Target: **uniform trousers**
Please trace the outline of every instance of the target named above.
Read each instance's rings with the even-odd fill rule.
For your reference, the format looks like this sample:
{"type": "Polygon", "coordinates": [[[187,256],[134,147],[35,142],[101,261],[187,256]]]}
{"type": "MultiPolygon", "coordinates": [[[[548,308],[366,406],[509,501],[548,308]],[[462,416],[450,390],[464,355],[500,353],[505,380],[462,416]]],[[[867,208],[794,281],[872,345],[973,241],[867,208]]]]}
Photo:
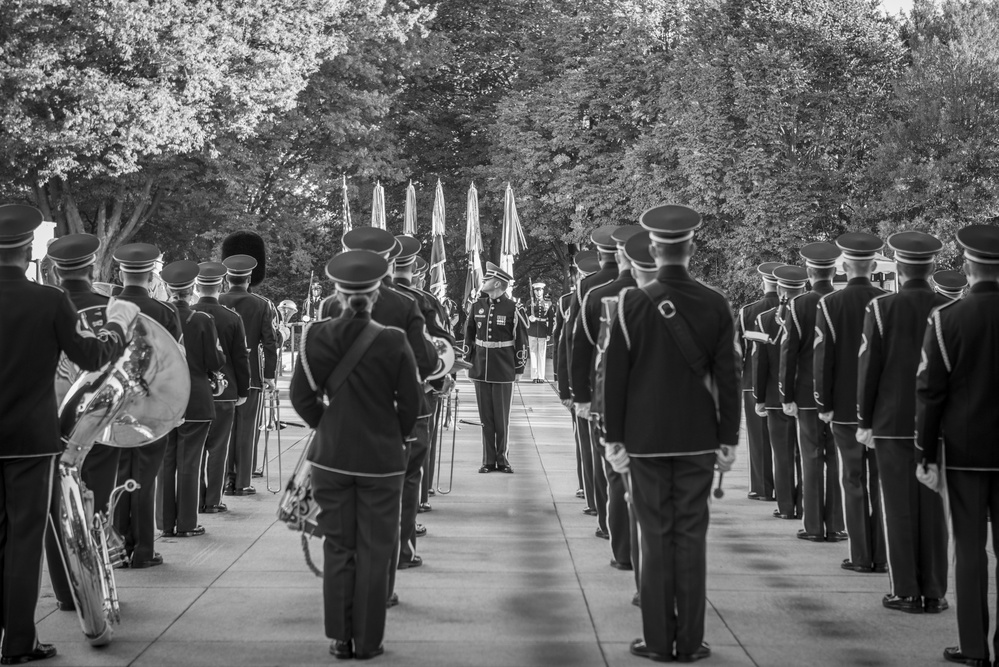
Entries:
{"type": "MultiPolygon", "coordinates": [[[[957,619],[960,650],[967,657],[989,661],[988,631],[989,627],[989,561],[986,549],[988,529],[990,520],[994,553],[999,551],[999,471],[958,470],[946,469],[946,476],[955,546],[955,582],[957,602],[957,619]]],[[[993,655],[999,657],[999,629],[993,637],[993,655]]],[[[995,602],[999,614],[999,597],[995,602]]]]}
{"type": "Polygon", "coordinates": [[[531,364],[531,380],[544,380],[546,372],[547,342],[547,337],[538,337],[528,336],[531,364]]]}
{"type": "Polygon", "coordinates": [[[200,481],[200,468],[211,421],[186,421],[168,433],[163,463],[159,476],[162,502],[162,527],[164,531],[188,532],[194,530],[198,524],[197,518],[199,505],[200,481]]]}
{"type": "Polygon", "coordinates": [[[482,465],[492,467],[509,465],[508,454],[508,431],[513,389],[513,382],[489,382],[473,381],[482,429],[482,438],[483,450],[482,465]]]}
{"type": "Polygon", "coordinates": [[[634,497],[632,489],[632,484],[630,471],[622,476],[622,481],[625,485],[628,499],[627,506],[629,519],[629,523],[631,554],[631,561],[637,591],[641,591],[642,561],[642,536],[641,529],[635,509],[634,504],[634,497]]]}
{"type": "Polygon", "coordinates": [[[574,409],[571,410],[577,449],[577,467],[581,472],[581,487],[584,491],[584,497],[587,508],[596,509],[597,503],[594,490],[593,463],[591,440],[591,433],[588,420],[577,417],[574,409]]]}
{"type": "Polygon", "coordinates": [[[604,452],[605,448],[601,442],[601,435],[599,427],[591,420],[587,420],[587,425],[590,431],[591,455],[591,460],[593,479],[593,495],[594,503],[593,507],[597,512],[598,527],[601,531],[608,532],[607,520],[608,510],[608,482],[604,469],[604,452]]]}
{"type": "Polygon", "coordinates": [[[798,453],[796,420],[784,414],[781,409],[767,409],[767,424],[773,456],[773,465],[774,487],[779,513],[799,518],[802,513],[801,482],[801,464],[798,453]]]}
{"type": "Polygon", "coordinates": [[[445,403],[435,390],[426,395],[432,414],[430,421],[429,445],[423,468],[424,472],[422,476],[420,502],[424,503],[429,501],[429,492],[433,487],[437,457],[437,449],[440,431],[443,429],[445,413],[445,403]]]}
{"type": "MultiPolygon", "coordinates": [[[[605,459],[601,461],[607,484],[607,503],[606,516],[607,528],[610,538],[610,544],[614,560],[623,564],[632,564],[633,559],[632,540],[632,531],[629,508],[626,498],[626,482],[623,475],[615,471],[605,459]]],[[[600,450],[606,449],[601,445],[600,450]]]]}
{"type": "Polygon", "coordinates": [[[216,506],[221,504],[223,488],[226,480],[228,453],[235,413],[235,401],[214,401],[215,417],[212,421],[206,438],[202,471],[199,477],[199,507],[216,506]]]}
{"type": "Polygon", "coordinates": [[[257,442],[259,435],[259,425],[262,396],[260,388],[249,388],[246,402],[235,408],[234,424],[229,448],[228,465],[228,480],[236,490],[250,486],[257,442]]]}
{"type": "Polygon", "coordinates": [[[165,455],[167,436],[140,447],[123,449],[120,456],[117,479],[122,483],[129,479],[135,480],[140,486],[138,490],[123,495],[116,508],[114,520],[115,527],[123,536],[126,552],[133,562],[149,560],[154,557],[154,520],[157,476],[165,455]]]}
{"type": "Polygon", "coordinates": [[[802,506],[804,531],[811,535],[825,536],[844,531],[842,492],[839,477],[839,465],[834,440],[830,425],[818,419],[818,411],[814,409],[799,410],[797,422],[799,431],[799,443],[802,471],[802,506]]]}
{"type": "Polygon", "coordinates": [[[947,588],[947,572],[948,532],[942,497],[919,482],[915,476],[916,464],[923,456],[915,447],[914,439],[891,439],[875,438],[875,448],[880,478],[890,578],[893,592],[896,596],[944,598],[947,588]]]}
{"type": "Polygon", "coordinates": [[[412,561],[416,555],[416,522],[419,506],[423,469],[429,447],[429,415],[418,418],[412,434],[416,438],[410,442],[407,469],[404,476],[401,505],[400,561],[412,561]]]}
{"type": "Polygon", "coordinates": [[[756,400],[752,391],[746,389],[743,393],[744,401],[744,411],[749,449],[750,477],[750,492],[768,499],[774,498],[774,478],[772,452],[769,435],[767,421],[755,413],[756,400]]]}
{"type": "Polygon", "coordinates": [[[640,593],[644,638],[650,652],[672,655],[675,644],[676,653],[691,654],[700,648],[704,636],[706,581],[706,535],[709,522],[708,496],[710,492],[716,455],[712,453],[691,456],[633,457],[629,460],[635,509],[642,534],[642,559],[640,593]]]}
{"type": "Polygon", "coordinates": [[[3,634],[1,651],[4,656],[27,654],[34,649],[36,642],[35,617],[42,570],[42,557],[47,514],[51,505],[53,470],[57,456],[38,456],[34,457],[0,458],[0,628],[3,634]]]}
{"type": "Polygon", "coordinates": [[[849,537],[850,559],[854,566],[865,567],[886,564],[887,558],[880,498],[880,484],[876,456],[873,451],[856,440],[857,424],[832,423],[832,429],[840,459],[845,521],[849,537]]]}
{"type": "Polygon", "coordinates": [[[81,470],[81,477],[89,490],[93,493],[95,512],[99,511],[107,513],[107,506],[112,492],[116,485],[116,481],[119,461],[122,448],[95,443],[85,457],[81,470]]]}
{"type": "Polygon", "coordinates": [[[404,475],[400,474],[384,477],[357,476],[338,473],[312,466],[312,493],[320,508],[317,518],[318,527],[324,538],[324,560],[323,593],[325,631],[328,638],[343,641],[353,640],[356,652],[370,653],[382,645],[386,616],[386,601],[389,595],[389,572],[394,569],[399,539],[401,496],[404,475]]]}

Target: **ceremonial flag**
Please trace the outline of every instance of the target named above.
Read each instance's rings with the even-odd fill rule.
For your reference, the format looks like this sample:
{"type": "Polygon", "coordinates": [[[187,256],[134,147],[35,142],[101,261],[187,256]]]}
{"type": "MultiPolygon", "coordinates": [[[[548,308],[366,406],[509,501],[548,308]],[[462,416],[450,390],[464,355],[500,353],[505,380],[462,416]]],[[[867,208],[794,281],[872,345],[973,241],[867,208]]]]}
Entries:
{"type": "Polygon", "coordinates": [[[473,182],[469,188],[467,196],[466,215],[466,226],[465,249],[468,256],[468,267],[464,291],[462,308],[466,311],[476,296],[481,284],[483,275],[480,256],[482,244],[479,221],[479,215],[477,191],[473,182]]]}
{"type": "Polygon", "coordinates": [[[429,291],[440,300],[444,301],[447,289],[444,266],[446,259],[444,243],[445,223],[445,204],[441,182],[439,178],[436,187],[432,218],[432,244],[429,274],[429,291]]]}
{"type": "Polygon", "coordinates": [[[414,187],[410,181],[406,191],[406,203],[403,230],[403,234],[415,236],[417,232],[416,205],[416,195],[414,187]]]}
{"type": "Polygon", "coordinates": [[[386,220],[384,194],[384,189],[379,180],[374,188],[373,195],[371,226],[382,229],[386,229],[386,220]]]}
{"type": "Polygon", "coordinates": [[[513,267],[514,257],[526,248],[526,240],[519,219],[511,185],[508,183],[505,195],[502,225],[501,246],[500,267],[509,274],[513,276],[513,267]]]}
{"type": "Polygon", "coordinates": [[[352,229],[352,224],[349,203],[346,177],[344,173],[342,176],[342,235],[344,235],[352,229]]]}

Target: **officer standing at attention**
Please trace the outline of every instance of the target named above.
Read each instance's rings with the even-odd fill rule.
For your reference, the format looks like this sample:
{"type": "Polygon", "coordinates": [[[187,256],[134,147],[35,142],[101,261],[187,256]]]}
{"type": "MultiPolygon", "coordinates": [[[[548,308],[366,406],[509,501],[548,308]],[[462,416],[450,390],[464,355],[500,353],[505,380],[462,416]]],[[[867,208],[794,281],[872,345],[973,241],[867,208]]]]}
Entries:
{"type": "Polygon", "coordinates": [[[528,336],[531,361],[531,373],[532,383],[544,383],[546,371],[547,345],[552,327],[554,314],[554,305],[544,297],[545,282],[537,282],[532,284],[533,296],[530,304],[528,316],[528,336]]]}
{"type": "MultiPolygon", "coordinates": [[[[141,486],[137,491],[124,495],[117,504],[114,520],[115,526],[123,536],[130,568],[145,568],[163,564],[162,556],[154,551],[154,541],[156,481],[165,453],[168,435],[148,444],[135,448],[123,449],[120,456],[117,478],[121,480],[133,479],[141,486]]],[[[130,301],[139,307],[140,311],[161,325],[180,343],[182,336],[182,328],[175,306],[150,297],[148,289],[153,276],[154,266],[161,254],[157,247],[150,244],[137,243],[120,246],[112,256],[119,265],[123,289],[117,298],[130,301]]]]}
{"type": "Polygon", "coordinates": [[[767,421],[755,412],[755,398],[753,394],[753,380],[752,355],[755,340],[765,340],[756,330],[756,319],[762,312],[778,306],[779,302],[773,270],[783,264],[779,262],[766,262],[758,266],[757,271],[761,277],[765,295],[760,299],[740,308],[737,324],[738,332],[742,343],[742,386],[749,453],[750,475],[750,491],[747,497],[752,500],[771,501],[775,500],[774,489],[772,450],[767,421]]]}
{"type": "Polygon", "coordinates": [[[634,507],[642,532],[641,602],[644,636],[631,642],[630,653],[657,661],[691,662],[710,656],[710,648],[703,642],[706,600],[706,536],[709,520],[708,502],[715,464],[724,473],[734,463],[740,423],[739,363],[735,343],[735,327],[727,298],[692,278],[687,269],[694,250],[694,232],[701,224],[700,214],[686,206],[666,205],[647,210],[639,220],[652,239],[652,253],[659,268],[658,279],[641,289],[632,289],[621,298],[619,325],[612,329],[606,360],[605,412],[608,459],[620,474],[630,469],[634,507]]]}
{"type": "Polygon", "coordinates": [[[252,274],[258,263],[253,256],[238,254],[226,258],[223,262],[227,270],[229,291],[219,297],[220,304],[234,310],[242,319],[246,340],[250,373],[250,385],[246,403],[236,407],[230,447],[227,480],[224,493],[228,495],[241,496],[256,494],[255,488],[250,484],[253,466],[254,452],[259,430],[258,426],[262,397],[261,390],[273,391],[277,359],[276,339],[270,301],[248,290],[252,274]],[[261,360],[261,347],[264,355],[261,360]]]}
{"type": "Polygon", "coordinates": [[[862,232],[843,234],[835,240],[844,257],[844,268],[849,279],[845,288],[822,298],[819,302],[813,363],[816,406],[821,420],[832,425],[833,436],[840,455],[846,526],[849,537],[850,557],[841,563],[841,568],[858,572],[887,572],[887,566],[877,463],[874,453],[857,440],[857,419],[858,355],[862,345],[865,309],[872,298],[885,294],[883,290],[873,286],[869,278],[874,267],[875,254],[885,245],[877,236],[862,232]]]}
{"type": "Polygon", "coordinates": [[[196,522],[199,505],[201,464],[210,427],[215,415],[213,397],[208,373],[221,371],[226,360],[220,346],[212,315],[192,309],[190,305],[199,268],[197,262],[182,260],[167,265],[160,274],[171,295],[182,324],[185,353],[191,381],[191,390],[183,422],[169,433],[164,462],[159,477],[161,488],[163,537],[190,537],[203,535],[206,530],[196,522]]]}
{"type": "Polygon", "coordinates": [[[780,360],[778,388],[784,414],[797,418],[802,475],[802,516],[804,528],[797,533],[798,538],[815,542],[847,540],[844,524],[838,460],[830,425],[818,419],[815,403],[813,380],[813,358],[817,304],[822,297],[835,291],[831,282],[836,270],[835,263],[841,252],[836,245],[824,241],[805,245],[799,252],[804,261],[812,289],[789,301],[780,348],[780,360]]]}
{"type": "MultiPolygon", "coordinates": [[[[964,270],[971,286],[968,295],[944,305],[932,313],[924,338],[917,379],[916,444],[922,452],[922,463],[915,470],[920,481],[935,491],[942,491],[941,464],[946,464],[946,490],[948,494],[956,554],[955,577],[959,646],[945,648],[944,657],[949,661],[977,667],[990,666],[989,629],[989,558],[986,552],[989,521],[993,538],[999,534],[999,406],[999,227],[983,224],[966,227],[957,232],[957,241],[964,249],[964,270]],[[946,462],[941,461],[940,438],[945,440],[946,462]]],[[[993,659],[999,659],[999,633],[993,637],[993,659]]]]}
{"type": "Polygon", "coordinates": [[[24,274],[30,265],[33,234],[43,221],[40,210],[25,205],[0,205],[0,311],[0,341],[6,357],[0,367],[0,479],[0,568],[3,639],[0,648],[3,664],[16,664],[56,656],[55,646],[39,643],[34,622],[41,578],[43,542],[53,489],[52,483],[57,456],[62,452],[54,384],[61,353],[85,370],[97,370],[123,351],[131,323],[138,311],[132,304],[116,302],[107,307],[107,322],[95,333],[85,332],[79,326],[78,310],[62,289],[29,282],[24,274]]]}
{"type": "Polygon", "coordinates": [[[219,262],[201,262],[196,282],[201,297],[192,309],[211,315],[214,320],[220,346],[225,359],[223,370],[227,383],[221,395],[214,397],[215,416],[211,423],[205,445],[204,461],[200,475],[199,502],[199,511],[203,513],[214,513],[225,512],[228,508],[221,502],[223,488],[226,478],[226,466],[236,407],[244,404],[247,400],[250,382],[250,368],[245,334],[241,318],[235,311],[220,304],[218,298],[223,280],[227,274],[226,266],[219,262]]]}
{"type": "Polygon", "coordinates": [[[872,299],[865,310],[864,341],[859,356],[857,440],[875,450],[881,487],[892,591],[882,599],[886,608],[912,613],[938,613],[946,609],[948,531],[942,497],[919,484],[912,472],[923,455],[915,449],[915,381],[927,319],[932,310],[951,301],[946,297],[934,293],[928,281],[942,244],[937,238],[921,232],[900,232],[889,237],[887,244],[895,253],[900,291],[872,299]]]}
{"type": "Polygon", "coordinates": [[[468,372],[469,379],[473,380],[482,431],[483,455],[479,473],[501,472],[513,473],[508,456],[508,434],[513,384],[523,372],[527,355],[527,324],[516,303],[505,293],[513,278],[493,263],[487,262],[484,279],[480,289],[482,294],[472,305],[465,329],[466,358],[473,366],[468,372]]]}

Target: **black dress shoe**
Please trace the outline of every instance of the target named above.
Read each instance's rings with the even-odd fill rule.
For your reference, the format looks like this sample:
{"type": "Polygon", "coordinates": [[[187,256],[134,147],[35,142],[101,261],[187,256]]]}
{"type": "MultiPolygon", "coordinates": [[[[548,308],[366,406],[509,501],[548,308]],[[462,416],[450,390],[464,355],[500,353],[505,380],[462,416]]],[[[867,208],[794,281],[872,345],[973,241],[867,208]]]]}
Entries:
{"type": "Polygon", "coordinates": [[[163,564],[163,557],[158,553],[154,553],[152,558],[145,560],[137,561],[133,559],[130,563],[130,567],[133,569],[142,569],[157,566],[163,564]]]}
{"type": "Polygon", "coordinates": [[[886,594],[883,599],[883,607],[890,609],[915,614],[922,614],[924,610],[922,600],[920,596],[899,596],[892,594],[886,594]]]}
{"type": "Polygon", "coordinates": [[[71,600],[67,601],[61,601],[57,600],[57,609],[61,611],[65,611],[70,612],[76,611],[75,603],[71,600]]]}
{"type": "Polygon", "coordinates": [[[32,651],[28,653],[17,655],[5,655],[0,658],[0,664],[6,665],[15,664],[21,664],[37,660],[47,659],[53,657],[58,653],[54,645],[37,643],[32,651]]]}
{"type": "Polygon", "coordinates": [[[200,513],[210,514],[227,512],[229,510],[225,504],[220,504],[218,505],[206,506],[200,510],[200,513]]]}
{"type": "Polygon", "coordinates": [[[391,608],[399,604],[399,598],[397,593],[393,593],[388,599],[386,603],[386,609],[391,608]]]}
{"type": "Polygon", "coordinates": [[[640,596],[640,592],[636,592],[633,596],[631,603],[634,606],[641,608],[640,596]]]}
{"type": "Polygon", "coordinates": [[[888,573],[888,563],[875,563],[872,567],[872,572],[877,573],[888,573]]]}
{"type": "Polygon", "coordinates": [[[947,647],[942,654],[946,661],[967,665],[971,667],[991,667],[988,658],[972,658],[965,655],[961,652],[960,647],[947,647]]]}
{"type": "Polygon", "coordinates": [[[578,489],[575,494],[576,497],[581,499],[585,498],[585,493],[583,489],[578,489]]]}
{"type": "Polygon", "coordinates": [[[793,520],[798,517],[793,513],[789,514],[781,513],[779,509],[773,511],[773,517],[775,518],[789,520],[793,520]]]}
{"type": "Polygon", "coordinates": [[[178,531],[176,534],[177,537],[191,537],[204,535],[206,531],[204,527],[199,525],[192,530],[188,531],[178,531]]]}
{"type": "Polygon", "coordinates": [[[354,653],[352,643],[350,640],[345,641],[333,640],[330,645],[330,652],[336,659],[351,659],[354,657],[354,653]]]}
{"type": "Polygon", "coordinates": [[[235,495],[235,491],[234,484],[228,482],[223,489],[223,494],[228,496],[235,495]]]}
{"type": "Polygon", "coordinates": [[[630,645],[630,653],[636,656],[645,658],[659,662],[673,662],[675,657],[671,654],[656,653],[650,650],[643,639],[639,638],[632,641],[630,645]]]}
{"type": "Polygon", "coordinates": [[[484,465],[479,468],[478,472],[482,474],[486,473],[490,473],[494,471],[496,467],[492,466],[484,465]]]}
{"type": "Polygon", "coordinates": [[[375,649],[371,651],[366,652],[356,651],[354,655],[355,659],[360,660],[366,660],[382,655],[384,652],[384,648],[382,644],[375,649]]]}
{"type": "Polygon", "coordinates": [[[436,490],[432,487],[428,489],[428,496],[430,496],[432,497],[436,495],[436,490]]]}
{"type": "Polygon", "coordinates": [[[427,512],[432,511],[432,506],[428,503],[420,503],[418,509],[418,513],[423,513],[427,512]]]}
{"type": "Polygon", "coordinates": [[[799,530],[797,533],[797,538],[800,539],[815,542],[825,542],[826,540],[825,536],[823,535],[810,534],[803,530],[799,530]]]}
{"type": "Polygon", "coordinates": [[[582,510],[582,514],[583,513],[590,516],[597,516],[598,514],[597,510],[592,508],[587,507],[582,510]]]}
{"type": "Polygon", "coordinates": [[[417,523],[419,524],[416,524],[415,533],[417,537],[424,537],[427,533],[427,529],[425,525],[417,523]]]}
{"type": "Polygon", "coordinates": [[[826,541],[831,542],[838,542],[845,541],[849,539],[848,535],[846,531],[839,531],[831,533],[827,533],[826,537],[826,541]]]}
{"type": "Polygon", "coordinates": [[[409,569],[421,566],[423,563],[421,556],[414,555],[411,560],[405,560],[400,562],[398,566],[399,570],[409,569]]]}
{"type": "Polygon", "coordinates": [[[509,465],[500,465],[502,466],[497,466],[496,471],[504,473],[511,474],[514,472],[513,468],[509,465]]]}
{"type": "Polygon", "coordinates": [[[702,643],[701,646],[692,653],[688,654],[677,653],[676,658],[678,662],[688,663],[707,658],[711,655],[710,646],[706,643],[702,643]]]}
{"type": "Polygon", "coordinates": [[[261,478],[264,476],[262,470],[253,470],[251,474],[251,478],[261,478]]]}
{"type": "Polygon", "coordinates": [[[598,528],[595,532],[596,537],[609,540],[609,533],[606,531],[602,529],[598,528]]]}
{"type": "Polygon", "coordinates": [[[843,569],[861,573],[869,573],[873,571],[871,566],[858,565],[854,563],[848,559],[844,559],[841,564],[841,568],[843,569]]]}
{"type": "Polygon", "coordinates": [[[240,489],[237,489],[234,493],[234,495],[241,496],[247,496],[256,494],[256,489],[252,486],[248,486],[240,489]]]}
{"type": "Polygon", "coordinates": [[[610,566],[616,569],[624,571],[632,571],[633,567],[631,563],[624,563],[620,562],[615,559],[610,559],[610,566]]]}
{"type": "Polygon", "coordinates": [[[941,613],[949,608],[949,604],[945,598],[924,598],[924,609],[925,613],[941,613]]]}
{"type": "Polygon", "coordinates": [[[177,536],[176,530],[172,529],[168,530],[165,530],[160,532],[160,537],[166,537],[164,538],[175,537],[177,536]]]}

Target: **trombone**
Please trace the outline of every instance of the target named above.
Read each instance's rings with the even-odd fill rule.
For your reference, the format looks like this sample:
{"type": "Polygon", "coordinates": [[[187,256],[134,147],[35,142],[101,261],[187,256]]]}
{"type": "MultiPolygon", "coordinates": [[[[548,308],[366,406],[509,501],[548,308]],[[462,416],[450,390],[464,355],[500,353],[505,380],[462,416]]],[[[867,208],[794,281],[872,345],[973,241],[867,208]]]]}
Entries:
{"type": "Polygon", "coordinates": [[[459,428],[457,418],[459,406],[459,390],[455,386],[452,391],[447,393],[447,400],[446,411],[448,418],[445,418],[445,409],[444,405],[439,405],[437,417],[438,424],[436,436],[438,440],[437,455],[437,492],[445,496],[451,492],[453,484],[456,444],[456,432],[459,428]],[[449,480],[446,491],[441,485],[442,457],[444,445],[444,438],[443,429],[449,427],[452,432],[452,441],[449,480]],[[453,400],[453,413],[452,410],[452,398],[453,400]],[[446,423],[449,417],[450,423],[446,423]]]}
{"type": "Polygon", "coordinates": [[[280,420],[280,395],[279,390],[276,386],[273,390],[266,391],[264,398],[266,405],[263,409],[258,429],[263,432],[264,445],[263,450],[262,472],[268,492],[276,494],[283,490],[282,485],[283,472],[282,463],[281,430],[283,426],[280,420]],[[271,432],[276,432],[277,450],[277,463],[278,471],[277,484],[273,489],[271,485],[270,460],[268,455],[269,445],[269,437],[271,432]]]}

